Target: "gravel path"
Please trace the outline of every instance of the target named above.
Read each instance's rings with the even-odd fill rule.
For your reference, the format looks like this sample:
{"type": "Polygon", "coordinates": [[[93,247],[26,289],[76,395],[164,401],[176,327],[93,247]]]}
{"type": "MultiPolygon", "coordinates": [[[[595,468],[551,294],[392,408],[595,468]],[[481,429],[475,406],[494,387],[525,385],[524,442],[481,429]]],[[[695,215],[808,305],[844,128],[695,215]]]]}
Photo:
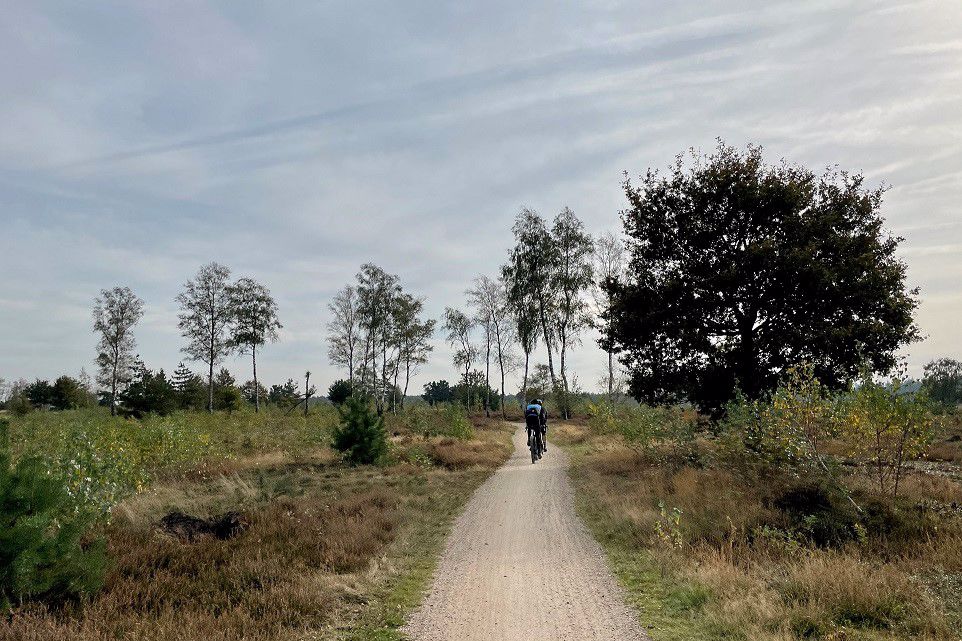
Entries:
{"type": "Polygon", "coordinates": [[[568,459],[560,449],[553,446],[541,461],[533,465],[526,445],[524,429],[519,428],[514,435],[515,453],[474,495],[453,528],[435,575],[433,586],[423,605],[413,615],[404,631],[417,641],[529,641],[647,640],[647,636],[625,603],[621,590],[607,567],[603,553],[575,513],[572,488],[567,478],[568,459]]]}

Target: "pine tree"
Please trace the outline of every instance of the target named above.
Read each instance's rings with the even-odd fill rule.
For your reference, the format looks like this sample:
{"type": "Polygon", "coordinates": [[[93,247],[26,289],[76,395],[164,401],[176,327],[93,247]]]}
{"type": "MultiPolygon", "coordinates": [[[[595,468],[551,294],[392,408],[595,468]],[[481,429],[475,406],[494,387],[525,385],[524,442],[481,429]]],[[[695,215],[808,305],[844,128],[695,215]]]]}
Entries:
{"type": "Polygon", "coordinates": [[[195,376],[193,372],[181,361],[173,373],[171,380],[172,384],[177,392],[182,394],[186,389],[190,382],[195,376]]]}
{"type": "Polygon", "coordinates": [[[388,445],[382,417],[371,409],[369,401],[353,395],[339,408],[340,424],[333,429],[333,447],[344,454],[345,459],[352,464],[369,464],[378,462],[386,454],[388,445]]]}
{"type": "Polygon", "coordinates": [[[106,564],[105,545],[101,539],[84,546],[82,539],[93,522],[93,515],[76,511],[62,480],[48,475],[40,459],[31,457],[21,458],[14,466],[11,462],[7,421],[0,420],[0,550],[0,609],[8,610],[14,605],[25,600],[40,599],[51,602],[96,591],[102,583],[106,564]]]}
{"type": "Polygon", "coordinates": [[[175,389],[179,407],[183,409],[191,409],[198,410],[204,407],[206,401],[205,384],[202,378],[193,372],[181,361],[172,376],[171,383],[175,389]]]}

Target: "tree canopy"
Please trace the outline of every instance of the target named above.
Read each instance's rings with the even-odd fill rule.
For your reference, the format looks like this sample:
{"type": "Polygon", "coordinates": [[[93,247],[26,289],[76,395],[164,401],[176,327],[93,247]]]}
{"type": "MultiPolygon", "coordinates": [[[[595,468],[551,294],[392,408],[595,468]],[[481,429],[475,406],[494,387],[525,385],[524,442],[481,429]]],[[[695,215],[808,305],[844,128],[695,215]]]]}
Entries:
{"type": "Polygon", "coordinates": [[[853,381],[864,367],[884,374],[896,363],[895,350],[918,337],[913,318],[918,292],[905,287],[906,266],[895,254],[901,239],[887,234],[880,212],[883,190],[865,188],[863,176],[834,170],[821,175],[792,164],[765,165],[760,147],[750,146],[743,152],[722,144],[706,158],[692,153],[690,163],[681,155],[666,176],[650,169],[637,186],[627,179],[623,186],[629,205],[622,213],[630,260],[626,277],[607,283],[613,301],[609,316],[612,344],[629,370],[631,391],[637,399],[655,403],[687,400],[717,415],[738,389],[753,399],[774,388],[780,375],[792,364],[808,362],[824,385],[836,389],[853,381]]]}

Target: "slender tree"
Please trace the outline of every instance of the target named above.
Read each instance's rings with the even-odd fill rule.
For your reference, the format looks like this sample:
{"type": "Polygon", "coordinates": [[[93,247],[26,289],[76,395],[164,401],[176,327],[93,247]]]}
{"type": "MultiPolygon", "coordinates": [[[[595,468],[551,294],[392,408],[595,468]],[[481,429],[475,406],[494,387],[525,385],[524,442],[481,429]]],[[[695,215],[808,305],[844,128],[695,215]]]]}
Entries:
{"type": "Polygon", "coordinates": [[[505,417],[504,399],[505,395],[505,378],[513,363],[513,356],[511,352],[512,334],[507,292],[503,281],[492,279],[486,276],[481,276],[476,279],[473,287],[467,291],[469,304],[475,311],[475,319],[485,329],[486,343],[486,386],[490,391],[490,374],[491,354],[492,350],[500,372],[500,410],[505,417]]]}
{"type": "Polygon", "coordinates": [[[364,264],[357,276],[358,307],[361,319],[360,325],[365,333],[361,387],[365,386],[365,376],[370,372],[370,387],[374,395],[377,412],[382,415],[385,405],[388,374],[392,370],[388,358],[393,332],[393,309],[401,292],[397,277],[372,264],[364,264]]]}
{"type": "Polygon", "coordinates": [[[229,285],[230,269],[222,265],[211,263],[200,268],[194,279],[188,281],[176,299],[180,306],[179,327],[187,343],[181,350],[191,359],[208,364],[208,411],[213,414],[214,404],[214,369],[232,350],[229,330],[233,315],[229,285]]]}
{"type": "MultiPolygon", "coordinates": [[[[551,338],[544,322],[548,316],[547,276],[543,256],[551,251],[544,222],[536,212],[524,208],[519,214],[513,227],[516,243],[510,253],[508,263],[502,267],[502,277],[506,285],[509,304],[514,321],[514,329],[524,355],[524,369],[521,392],[522,398],[528,385],[530,357],[537,345],[539,331],[544,330],[545,339],[551,338]]],[[[547,348],[551,359],[551,343],[548,339],[547,348]]],[[[553,378],[553,364],[550,369],[553,378]]],[[[524,397],[520,404],[524,405],[524,397]]]]}
{"type": "Polygon", "coordinates": [[[473,308],[474,314],[473,321],[483,329],[485,346],[484,354],[485,364],[485,415],[490,417],[490,400],[487,396],[490,392],[490,376],[492,347],[494,331],[492,325],[492,317],[493,313],[489,288],[490,280],[485,276],[480,276],[474,280],[474,286],[466,291],[469,307],[473,308]]]}
{"type": "Polygon", "coordinates": [[[95,302],[93,313],[93,330],[100,335],[97,362],[99,369],[97,379],[99,384],[108,389],[111,414],[116,415],[119,384],[129,379],[134,365],[134,354],[135,342],[132,330],[144,314],[144,302],[128,287],[116,287],[109,290],[102,290],[95,302]]]}
{"type": "Polygon", "coordinates": [[[591,260],[593,249],[593,240],[585,230],[583,224],[569,208],[565,207],[554,219],[551,234],[554,259],[549,279],[555,300],[553,319],[560,358],[560,377],[565,398],[562,409],[566,419],[569,411],[569,384],[566,359],[568,351],[579,343],[581,332],[589,320],[584,294],[593,282],[593,268],[591,260]]]}
{"type": "Polygon", "coordinates": [[[614,352],[611,330],[611,324],[608,319],[613,302],[608,285],[622,278],[625,270],[625,250],[621,241],[612,232],[605,232],[596,239],[593,252],[594,278],[591,290],[595,314],[595,325],[601,335],[598,343],[607,353],[607,374],[606,385],[609,398],[614,395],[616,377],[615,373],[614,352]]]}
{"type": "Polygon", "coordinates": [[[472,343],[471,336],[474,325],[474,321],[462,311],[447,306],[444,316],[443,328],[447,331],[447,341],[455,349],[454,362],[456,368],[464,370],[464,380],[468,379],[472,365],[478,355],[478,348],[472,343]]]}
{"type": "Polygon", "coordinates": [[[427,362],[427,357],[433,349],[430,340],[433,335],[436,323],[435,319],[422,319],[424,301],[404,293],[399,298],[395,307],[395,321],[397,349],[398,355],[395,366],[394,390],[398,391],[398,372],[403,366],[404,372],[404,385],[401,395],[400,404],[403,408],[404,399],[407,395],[411,376],[416,373],[419,366],[427,362]]]}
{"type": "Polygon", "coordinates": [[[230,344],[235,347],[242,353],[250,352],[252,359],[255,412],[259,412],[260,395],[257,374],[257,348],[269,342],[275,342],[279,339],[277,331],[282,327],[277,314],[277,304],[266,287],[249,278],[242,278],[229,288],[230,305],[233,315],[231,326],[230,344]]]}
{"type": "Polygon", "coordinates": [[[305,382],[304,405],[304,415],[306,419],[309,412],[309,403],[310,399],[316,391],[316,387],[310,385],[309,381],[310,381],[311,372],[307,371],[305,374],[305,382]]]}
{"type": "Polygon", "coordinates": [[[331,321],[327,324],[328,358],[333,365],[346,368],[348,373],[348,380],[351,384],[355,383],[356,366],[360,355],[362,340],[361,316],[357,289],[351,285],[347,285],[338,292],[328,307],[331,314],[331,321]]]}

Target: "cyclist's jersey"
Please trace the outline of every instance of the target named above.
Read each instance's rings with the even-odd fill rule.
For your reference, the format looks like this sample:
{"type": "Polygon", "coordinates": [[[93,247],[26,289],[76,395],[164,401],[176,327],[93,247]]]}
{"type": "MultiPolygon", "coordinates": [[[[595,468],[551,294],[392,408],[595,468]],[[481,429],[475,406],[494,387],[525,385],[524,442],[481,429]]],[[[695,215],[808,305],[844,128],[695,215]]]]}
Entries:
{"type": "Polygon", "coordinates": [[[543,406],[531,402],[526,408],[525,413],[526,424],[529,429],[535,429],[545,427],[547,424],[547,413],[543,406]]]}

